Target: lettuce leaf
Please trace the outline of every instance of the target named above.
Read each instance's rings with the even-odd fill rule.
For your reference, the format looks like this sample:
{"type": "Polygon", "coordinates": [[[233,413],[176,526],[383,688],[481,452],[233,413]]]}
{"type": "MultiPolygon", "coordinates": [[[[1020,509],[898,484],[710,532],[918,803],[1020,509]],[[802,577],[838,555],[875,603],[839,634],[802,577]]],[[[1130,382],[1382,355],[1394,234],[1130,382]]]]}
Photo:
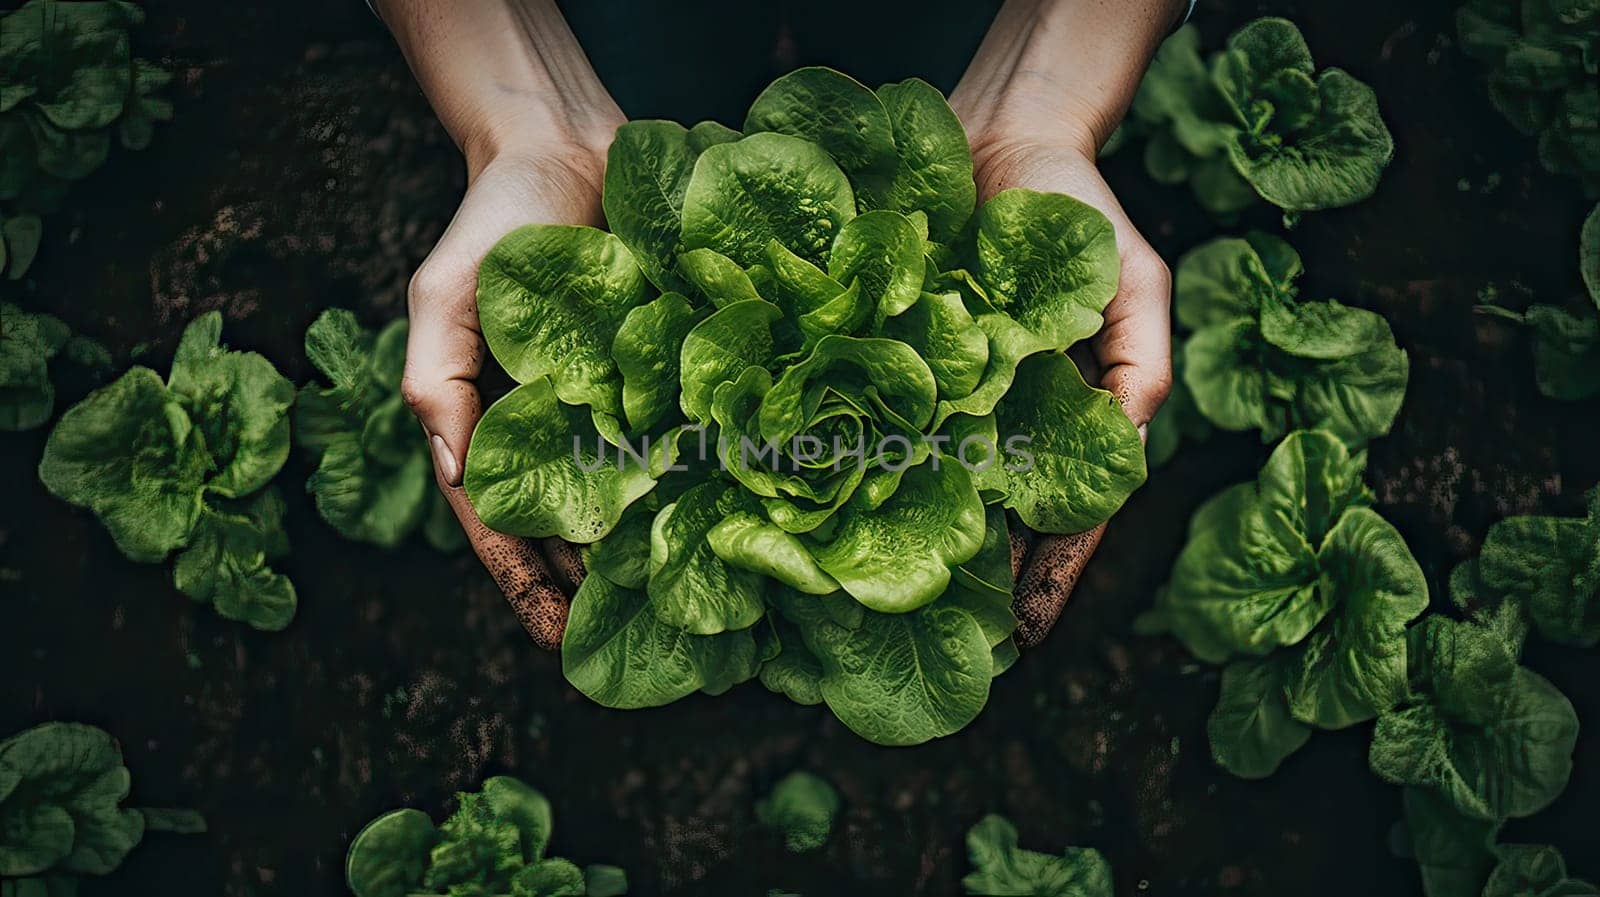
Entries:
{"type": "Polygon", "coordinates": [[[306,331],[305,353],[327,382],[302,385],[297,396],[294,418],[296,440],[318,463],[306,486],[324,520],[347,538],[393,549],[419,528],[439,551],[455,551],[465,540],[440,492],[434,487],[432,461],[427,441],[399,394],[409,325],[403,320],[391,322],[375,334],[361,326],[352,312],[337,308],[324,311],[306,331]],[[444,526],[427,525],[442,518],[444,526]]]}

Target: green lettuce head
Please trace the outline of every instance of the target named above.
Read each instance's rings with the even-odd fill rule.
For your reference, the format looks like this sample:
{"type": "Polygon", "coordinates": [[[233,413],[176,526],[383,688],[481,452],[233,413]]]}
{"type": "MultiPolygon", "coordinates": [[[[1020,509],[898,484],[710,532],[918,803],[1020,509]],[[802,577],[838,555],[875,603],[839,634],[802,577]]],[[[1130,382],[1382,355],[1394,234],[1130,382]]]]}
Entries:
{"type": "Polygon", "coordinates": [[[1600,5],[1584,0],[1561,2],[1522,2],[1518,0],[1466,0],[1455,12],[1462,51],[1488,67],[1488,93],[1493,104],[1517,130],[1538,138],[1538,157],[1547,171],[1579,177],[1590,196],[1600,195],[1600,5]]]}
{"type": "Polygon", "coordinates": [[[230,350],[221,343],[222,315],[211,311],[193,320],[183,332],[168,378],[140,365],[64,412],[48,438],[39,467],[40,482],[56,497],[94,512],[124,555],[137,562],[158,563],[174,553],[174,585],[193,600],[213,606],[222,616],[265,630],[282,630],[293,617],[298,600],[292,583],[270,564],[288,553],[283,500],[270,483],[288,457],[293,386],[262,355],[230,350]]]}
{"type": "Polygon", "coordinates": [[[1397,530],[1369,507],[1370,495],[1361,480],[1365,456],[1351,454],[1340,440],[1326,431],[1299,431],[1284,438],[1253,482],[1229,487],[1202,505],[1191,521],[1188,539],[1152,614],[1141,620],[1142,629],[1169,632],[1202,661],[1225,664],[1219,699],[1207,726],[1213,754],[1218,764],[1243,778],[1264,778],[1308,739],[1312,728],[1341,729],[1387,712],[1406,696],[1407,624],[1425,610],[1429,596],[1421,569],[1397,530]]]}
{"type": "Polygon", "coordinates": [[[753,103],[742,134],[712,123],[631,122],[619,129],[608,160],[603,204],[612,229],[531,225],[505,236],[481,264],[479,312],[490,351],[520,385],[486,411],[468,452],[464,487],[486,525],[506,533],[584,543],[591,572],[575,598],[562,651],[567,677],[590,697],[615,708],[659,705],[700,689],[717,692],[755,676],[802,703],[826,702],[853,729],[878,743],[911,744],[959,730],[983,707],[992,673],[1012,652],[1006,509],[1041,532],[1086,531],[1108,518],[1145,478],[1139,435],[1109,393],[1089,387],[1062,351],[1095,332],[1118,283],[1118,257],[1110,223],[1097,211],[1067,196],[1012,189],[977,206],[967,136],[941,94],[916,79],[871,90],[832,70],[811,68],[780,78],[753,103]]]}
{"type": "Polygon", "coordinates": [[[1318,72],[1306,42],[1296,26],[1285,19],[1268,17],[1249,22],[1229,37],[1225,49],[1205,61],[1201,54],[1198,30],[1188,25],[1171,36],[1156,54],[1131,109],[1131,129],[1150,136],[1143,156],[1148,173],[1162,183],[1189,183],[1198,201],[1215,215],[1232,215],[1262,199],[1291,214],[1348,205],[1370,197],[1393,154],[1393,140],[1381,117],[1372,88],[1334,67],[1318,72]]]}
{"type": "Polygon", "coordinates": [[[1253,232],[1244,238],[1220,238],[1201,245],[1181,258],[1175,277],[1175,316],[1181,329],[1192,331],[1183,343],[1180,366],[1188,398],[1208,422],[1224,430],[1260,430],[1264,442],[1274,441],[1293,429],[1326,429],[1353,449],[1389,432],[1403,401],[1409,373],[1407,354],[1397,346],[1387,321],[1379,314],[1333,301],[1300,300],[1295,283],[1303,270],[1298,254],[1284,240],[1253,232]]]}

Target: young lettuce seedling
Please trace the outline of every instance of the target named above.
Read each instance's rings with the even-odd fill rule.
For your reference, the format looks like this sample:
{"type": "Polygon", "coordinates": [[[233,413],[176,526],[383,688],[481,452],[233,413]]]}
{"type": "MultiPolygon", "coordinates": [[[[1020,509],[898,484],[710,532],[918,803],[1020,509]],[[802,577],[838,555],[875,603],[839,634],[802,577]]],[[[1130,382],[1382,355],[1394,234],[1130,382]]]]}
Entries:
{"type": "Polygon", "coordinates": [[[295,412],[295,439],[319,464],[306,484],[322,517],[345,537],[393,549],[420,527],[428,542],[441,551],[455,551],[465,542],[460,526],[435,485],[427,441],[399,394],[408,328],[406,320],[393,321],[376,334],[362,328],[351,311],[329,308],[306,330],[306,354],[328,382],[306,385],[299,390],[295,412]]]}
{"type": "Polygon", "coordinates": [[[1591,196],[1600,195],[1600,58],[1600,8],[1591,3],[1511,2],[1507,0],[1466,0],[1455,13],[1463,52],[1489,67],[1488,82],[1489,97],[1501,114],[1520,132],[1538,138],[1538,158],[1548,171],[1578,177],[1591,196]]]}
{"type": "Polygon", "coordinates": [[[1404,398],[1409,372],[1407,354],[1397,346],[1386,319],[1375,313],[1335,301],[1300,301],[1294,282],[1303,271],[1299,256],[1286,242],[1266,234],[1252,233],[1243,238],[1218,238],[1189,251],[1179,262],[1175,278],[1175,316],[1180,327],[1191,332],[1182,344],[1180,366],[1186,391],[1201,416],[1223,430],[1260,430],[1263,442],[1272,442],[1295,429],[1321,429],[1333,433],[1353,450],[1390,431],[1404,398]]]}
{"type": "Polygon", "coordinates": [[[130,777],[115,739],[101,729],[83,724],[50,722],[0,740],[0,840],[0,878],[18,894],[54,895],[75,893],[77,876],[110,874],[141,841],[146,832],[200,833],[206,830],[204,820],[195,811],[178,809],[125,808],[120,805],[129,795],[130,777]]]}
{"type": "Polygon", "coordinates": [[[966,893],[971,895],[1034,894],[1067,897],[1110,897],[1113,893],[1112,869],[1103,855],[1093,848],[1068,847],[1058,856],[1020,848],[1018,832],[1014,825],[1001,816],[990,814],[969,829],[966,839],[970,862],[976,869],[961,880],[966,893]]]}
{"type": "Polygon", "coordinates": [[[49,436],[39,468],[40,480],[53,495],[94,512],[128,559],[157,564],[176,552],[173,569],[176,588],[196,601],[210,604],[223,616],[267,631],[284,629],[295,614],[296,593],[288,578],[272,570],[269,562],[288,553],[281,496],[269,484],[289,455],[289,411],[294,399],[293,385],[259,354],[231,351],[220,343],[222,314],[212,311],[192,321],[182,335],[168,379],[139,365],[65,412],[49,436]]]}
{"type": "Polygon", "coordinates": [[[1244,778],[1263,778],[1306,742],[1313,727],[1336,730],[1373,718],[1391,709],[1406,696],[1406,625],[1425,610],[1429,597],[1423,573],[1397,530],[1369,507],[1370,494],[1361,480],[1365,454],[1352,455],[1341,440],[1324,430],[1291,433],[1272,453],[1255,482],[1235,485],[1204,503],[1191,520],[1188,539],[1151,614],[1141,621],[1143,631],[1169,631],[1202,661],[1225,664],[1218,703],[1207,725],[1213,756],[1222,767],[1244,778]]]}
{"type": "Polygon", "coordinates": [[[4,35],[5,62],[0,65],[0,192],[0,271],[13,280],[20,279],[31,265],[43,234],[42,214],[55,211],[71,183],[86,177],[106,162],[113,128],[125,149],[144,149],[152,140],[154,122],[172,119],[172,102],[157,94],[171,82],[171,73],[149,61],[131,56],[130,33],[145,18],[135,3],[106,0],[98,2],[57,2],[53,0],[32,0],[0,16],[0,35],[4,35]]]}
{"type": "Polygon", "coordinates": [[[1228,218],[1262,199],[1284,210],[1287,219],[1302,212],[1351,205],[1370,196],[1393,155],[1393,140],[1381,117],[1372,88],[1335,67],[1318,72],[1305,40],[1295,25],[1281,18],[1262,18],[1243,25],[1207,63],[1201,57],[1198,30],[1189,24],[1171,36],[1154,57],[1123,127],[1136,134],[1148,134],[1143,160],[1150,175],[1162,183],[1189,183],[1200,205],[1216,215],[1228,218]]]}
{"type": "Polygon", "coordinates": [[[346,880],[355,897],[419,897],[425,895],[482,895],[486,897],[614,897],[627,893],[626,873],[614,866],[592,865],[582,869],[565,859],[545,856],[552,829],[551,808],[544,796],[515,778],[503,776],[486,779],[480,791],[457,794],[458,809],[437,829],[426,814],[414,809],[395,810],[372,821],[352,841],[346,860],[346,880]]]}

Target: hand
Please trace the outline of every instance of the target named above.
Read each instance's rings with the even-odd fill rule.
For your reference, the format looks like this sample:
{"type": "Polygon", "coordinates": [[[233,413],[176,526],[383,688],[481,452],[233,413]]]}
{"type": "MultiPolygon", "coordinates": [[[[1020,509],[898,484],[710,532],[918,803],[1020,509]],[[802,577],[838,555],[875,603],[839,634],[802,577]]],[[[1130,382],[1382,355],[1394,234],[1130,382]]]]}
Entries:
{"type": "MultiPolygon", "coordinates": [[[[1105,310],[1105,325],[1091,342],[1093,367],[1098,369],[1100,385],[1114,394],[1144,439],[1148,424],[1168,395],[1172,382],[1169,311],[1171,281],[1167,266],[1137,231],[1099,173],[1091,148],[1023,143],[982,145],[974,149],[980,201],[1007,188],[1021,187],[1070,195],[1102,211],[1114,225],[1122,268],[1117,293],[1105,310]]],[[[1019,537],[1013,540],[1013,568],[1018,577],[1013,607],[1020,622],[1014,638],[1022,648],[1038,644],[1053,626],[1105,530],[1105,523],[1085,533],[1064,536],[1028,534],[1018,521],[1012,521],[1019,537]]],[[[1092,379],[1096,371],[1085,370],[1086,377],[1092,379]]]]}
{"type": "Polygon", "coordinates": [[[538,543],[489,530],[478,518],[461,486],[464,458],[483,405],[475,383],[486,358],[476,307],[477,267],[487,252],[506,233],[528,223],[601,224],[600,190],[604,159],[574,146],[540,147],[528,146],[499,153],[474,176],[451,224],[411,280],[408,298],[411,325],[402,393],[429,437],[438,485],[461,523],[472,546],[536,643],[551,650],[559,646],[570,602],[569,593],[582,578],[582,564],[575,547],[555,537],[538,543]]]}
{"type": "Polygon", "coordinates": [[[553,0],[477,0],[471,3],[432,4],[421,0],[378,0],[377,8],[394,35],[436,113],[466,157],[469,187],[449,227],[411,280],[408,299],[411,324],[402,392],[429,437],[437,482],[474,549],[536,643],[551,650],[560,646],[572,592],[584,574],[577,548],[556,538],[535,542],[494,532],[482,524],[461,487],[466,452],[483,405],[475,383],[486,357],[476,306],[477,268],[488,251],[507,233],[529,223],[600,225],[605,152],[623,115],[594,73],[553,0]]]}

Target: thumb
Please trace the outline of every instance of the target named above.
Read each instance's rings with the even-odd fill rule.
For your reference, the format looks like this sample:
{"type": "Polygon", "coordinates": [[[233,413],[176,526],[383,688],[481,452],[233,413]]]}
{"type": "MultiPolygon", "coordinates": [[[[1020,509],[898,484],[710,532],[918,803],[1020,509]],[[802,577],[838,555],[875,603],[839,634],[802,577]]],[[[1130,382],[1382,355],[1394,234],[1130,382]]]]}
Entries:
{"type": "Polygon", "coordinates": [[[476,271],[429,259],[412,279],[409,294],[411,328],[409,332],[402,395],[426,430],[441,484],[453,487],[461,486],[466,454],[472,431],[481,415],[481,399],[474,383],[483,365],[483,343],[478,324],[475,299],[476,271]]]}
{"type": "Polygon", "coordinates": [[[423,426],[430,443],[438,485],[477,554],[536,644],[549,650],[560,647],[569,605],[534,542],[492,531],[482,523],[461,486],[469,443],[483,405],[474,381],[483,366],[484,345],[478,326],[475,297],[476,277],[475,266],[460,266],[430,258],[412,279],[409,297],[411,323],[402,393],[423,426]]]}
{"type": "Polygon", "coordinates": [[[1106,326],[1093,342],[1096,359],[1102,369],[1101,386],[1114,394],[1133,423],[1140,428],[1141,436],[1167,397],[1172,384],[1170,317],[1171,276],[1162,260],[1141,239],[1124,255],[1118,292],[1106,310],[1106,326]]]}

